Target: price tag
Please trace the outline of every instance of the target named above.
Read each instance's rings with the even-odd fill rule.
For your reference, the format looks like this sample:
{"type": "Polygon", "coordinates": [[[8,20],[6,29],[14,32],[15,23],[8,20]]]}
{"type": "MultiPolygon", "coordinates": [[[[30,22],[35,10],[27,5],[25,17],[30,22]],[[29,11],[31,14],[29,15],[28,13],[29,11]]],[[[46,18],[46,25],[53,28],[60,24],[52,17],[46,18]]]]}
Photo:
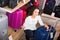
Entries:
{"type": "Polygon", "coordinates": [[[55,14],[53,11],[51,16],[54,16],[55,14]]]}
{"type": "Polygon", "coordinates": [[[53,33],[51,31],[50,36],[50,38],[53,38],[53,33]]]}

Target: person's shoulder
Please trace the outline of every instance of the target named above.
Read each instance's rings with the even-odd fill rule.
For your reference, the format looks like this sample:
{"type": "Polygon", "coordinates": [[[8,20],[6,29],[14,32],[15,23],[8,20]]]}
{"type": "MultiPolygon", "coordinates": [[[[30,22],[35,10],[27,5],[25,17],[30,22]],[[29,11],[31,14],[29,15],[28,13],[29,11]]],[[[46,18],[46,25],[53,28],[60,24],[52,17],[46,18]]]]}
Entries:
{"type": "Polygon", "coordinates": [[[32,16],[28,16],[28,17],[25,18],[27,19],[32,18],[30,17],[32,16]]]}

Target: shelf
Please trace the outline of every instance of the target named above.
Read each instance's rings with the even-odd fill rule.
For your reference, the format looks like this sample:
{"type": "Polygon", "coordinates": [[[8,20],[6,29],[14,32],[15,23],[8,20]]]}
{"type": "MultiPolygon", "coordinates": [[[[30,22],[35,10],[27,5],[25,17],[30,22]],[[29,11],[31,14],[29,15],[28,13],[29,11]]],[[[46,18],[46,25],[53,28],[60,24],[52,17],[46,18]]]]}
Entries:
{"type": "Polygon", "coordinates": [[[48,17],[53,19],[60,20],[60,18],[48,15],[49,14],[44,14],[44,13],[40,16],[43,16],[48,17]]]}
{"type": "Polygon", "coordinates": [[[14,8],[12,9],[7,6],[3,7],[4,8],[0,7],[0,10],[6,11],[10,13],[14,12],[15,11],[21,7],[29,2],[31,0],[26,0],[26,2],[24,3],[22,2],[18,3],[18,5],[14,8]]]}

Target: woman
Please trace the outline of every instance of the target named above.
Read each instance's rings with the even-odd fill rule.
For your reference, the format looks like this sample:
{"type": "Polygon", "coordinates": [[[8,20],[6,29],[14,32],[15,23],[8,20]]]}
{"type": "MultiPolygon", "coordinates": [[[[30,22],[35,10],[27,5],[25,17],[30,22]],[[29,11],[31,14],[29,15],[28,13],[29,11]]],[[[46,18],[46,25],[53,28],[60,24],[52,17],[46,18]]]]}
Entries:
{"type": "Polygon", "coordinates": [[[37,8],[33,8],[32,11],[33,9],[32,14],[32,15],[27,17],[25,20],[25,22],[22,27],[22,28],[24,31],[26,35],[26,40],[33,40],[34,33],[37,28],[36,27],[37,22],[39,22],[41,26],[44,26],[43,20],[42,22],[40,15],[39,14],[39,9],[37,8]]]}

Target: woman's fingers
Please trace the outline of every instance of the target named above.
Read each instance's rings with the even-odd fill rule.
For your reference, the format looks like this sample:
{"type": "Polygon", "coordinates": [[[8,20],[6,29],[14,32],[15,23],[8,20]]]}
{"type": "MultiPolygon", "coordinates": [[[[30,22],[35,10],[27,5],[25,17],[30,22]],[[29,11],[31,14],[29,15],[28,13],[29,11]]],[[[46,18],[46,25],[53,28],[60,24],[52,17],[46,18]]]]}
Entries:
{"type": "Polygon", "coordinates": [[[23,26],[21,26],[21,27],[23,31],[25,27],[23,26]]]}
{"type": "Polygon", "coordinates": [[[46,23],[45,26],[48,30],[49,28],[47,24],[46,23]]]}
{"type": "Polygon", "coordinates": [[[47,23],[46,25],[45,23],[45,27],[48,27],[47,23]]]}

